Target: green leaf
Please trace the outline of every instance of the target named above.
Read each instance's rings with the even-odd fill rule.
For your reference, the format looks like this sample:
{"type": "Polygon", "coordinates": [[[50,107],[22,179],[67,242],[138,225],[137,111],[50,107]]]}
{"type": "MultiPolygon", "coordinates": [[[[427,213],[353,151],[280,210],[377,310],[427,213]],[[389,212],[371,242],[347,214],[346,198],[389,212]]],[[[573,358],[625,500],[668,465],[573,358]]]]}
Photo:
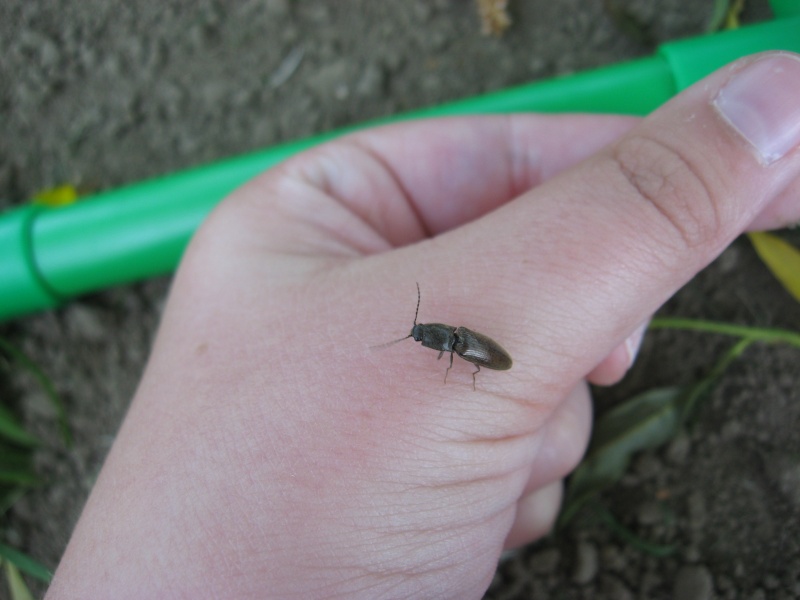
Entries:
{"type": "Polygon", "coordinates": [[[18,569],[11,563],[6,561],[4,564],[4,568],[11,598],[11,600],[33,600],[33,596],[24,581],[18,569]]]}
{"type": "MultiPolygon", "coordinates": [[[[32,457],[32,451],[28,448],[24,448],[19,446],[6,444],[0,444],[0,485],[11,485],[12,487],[23,486],[30,486],[39,482],[39,480],[33,468],[32,457]]],[[[1,493],[6,490],[0,490],[1,493]]]]}
{"type": "Polygon", "coordinates": [[[66,413],[66,409],[49,377],[41,370],[37,364],[30,359],[20,350],[6,340],[0,337],[0,349],[25,368],[39,383],[56,411],[64,443],[69,446],[71,443],[71,436],[67,421],[66,413]]]}
{"type": "Polygon", "coordinates": [[[0,443],[0,469],[7,468],[16,468],[31,467],[33,454],[31,449],[3,443],[0,443]]]}
{"type": "Polygon", "coordinates": [[[796,300],[800,303],[800,250],[776,236],[765,232],[752,232],[747,235],[759,256],[773,274],[796,300]]]}
{"type": "Polygon", "coordinates": [[[26,490],[20,487],[6,488],[0,486],[0,516],[6,513],[9,508],[24,495],[26,490]]]}
{"type": "Polygon", "coordinates": [[[682,421],[680,399],[685,390],[678,387],[666,387],[647,391],[614,408],[598,419],[586,458],[571,476],[565,505],[560,520],[564,526],[585,502],[620,479],[625,472],[634,453],[646,449],[657,447],[675,435],[682,421]]]}
{"type": "Polygon", "coordinates": [[[39,440],[34,436],[26,431],[18,422],[15,417],[8,408],[0,404],[0,437],[19,445],[29,447],[33,447],[39,444],[39,440]]]}
{"type": "MultiPolygon", "coordinates": [[[[24,486],[29,487],[41,482],[32,466],[32,454],[27,450],[0,446],[0,486],[9,486],[13,487],[24,486]]],[[[0,487],[0,497],[6,491],[0,487]]]]}
{"type": "Polygon", "coordinates": [[[15,566],[21,571],[28,574],[41,581],[49,583],[52,577],[51,571],[34,559],[16,549],[1,543],[0,544],[0,558],[4,559],[15,566]]]}
{"type": "Polygon", "coordinates": [[[0,484],[19,486],[19,485],[31,487],[40,483],[41,481],[36,475],[29,470],[11,469],[0,469],[0,484]]]}
{"type": "Polygon", "coordinates": [[[652,320],[649,326],[649,330],[664,329],[683,330],[717,334],[740,338],[752,342],[777,343],[787,343],[800,349],[800,334],[794,331],[774,328],[762,328],[749,326],[695,319],[660,317],[652,320]]]}
{"type": "Polygon", "coordinates": [[[616,453],[620,450],[626,452],[639,450],[657,445],[671,436],[677,425],[679,416],[676,411],[676,402],[683,389],[679,387],[654,388],[641,394],[607,412],[596,424],[595,431],[589,451],[590,455],[616,453]]]}
{"type": "MultiPolygon", "coordinates": [[[[745,338],[740,340],[719,359],[707,376],[690,386],[658,388],[647,391],[621,404],[608,412],[596,421],[594,434],[586,457],[571,476],[564,505],[557,524],[563,528],[586,502],[618,481],[625,472],[634,453],[642,450],[655,448],[672,439],[692,413],[697,403],[707,395],[725,370],[754,342],[755,338],[745,338]]],[[[773,331],[761,331],[769,338],[775,335],[773,331]]]]}

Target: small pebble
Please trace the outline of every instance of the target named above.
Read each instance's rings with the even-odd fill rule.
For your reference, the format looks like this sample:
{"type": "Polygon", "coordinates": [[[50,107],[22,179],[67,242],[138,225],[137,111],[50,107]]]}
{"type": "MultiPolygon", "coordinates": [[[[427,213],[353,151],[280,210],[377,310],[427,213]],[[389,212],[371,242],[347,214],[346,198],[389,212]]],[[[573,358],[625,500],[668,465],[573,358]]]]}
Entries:
{"type": "Polygon", "coordinates": [[[628,562],[625,555],[618,547],[610,545],[602,547],[600,554],[600,558],[603,570],[620,573],[624,572],[627,566],[628,562]]]}
{"type": "Polygon", "coordinates": [[[714,592],[713,579],[711,573],[703,566],[684,566],[677,573],[673,590],[673,598],[676,600],[712,600],[714,592]]]}
{"type": "Polygon", "coordinates": [[[597,574],[598,570],[598,551],[595,545],[587,542],[579,542],[576,549],[576,556],[575,565],[572,578],[573,582],[579,585],[585,585],[593,581],[597,574]]]}
{"type": "Polygon", "coordinates": [[[318,97],[323,98],[329,98],[337,94],[342,86],[346,86],[351,74],[351,63],[346,59],[339,59],[321,66],[316,72],[309,75],[306,82],[309,87],[313,90],[318,97]]]}
{"type": "Polygon", "coordinates": [[[779,588],[781,584],[779,578],[773,574],[769,573],[764,576],[762,581],[764,587],[768,590],[775,590],[779,588]]]}
{"type": "Polygon", "coordinates": [[[783,465],[779,474],[779,484],[781,489],[787,497],[800,512],[800,464],[788,461],[783,465]]]}
{"type": "Polygon", "coordinates": [[[602,598],[606,598],[610,600],[634,600],[634,595],[624,582],[613,576],[607,576],[602,579],[601,590],[602,598]]]}
{"type": "Polygon", "coordinates": [[[356,84],[355,89],[356,94],[363,97],[379,97],[384,88],[385,84],[385,75],[381,67],[375,63],[370,63],[364,70],[359,80],[356,84]]]}
{"type": "Polygon", "coordinates": [[[676,465],[681,465],[685,463],[689,455],[691,448],[691,444],[687,435],[678,435],[669,445],[666,452],[666,456],[669,462],[676,465]]]}
{"type": "Polygon", "coordinates": [[[88,307],[79,303],[72,303],[64,310],[64,316],[67,328],[71,335],[83,340],[93,342],[100,342],[104,340],[109,332],[103,324],[96,310],[88,307]]]}
{"type": "Polygon", "coordinates": [[[687,502],[688,506],[689,525],[692,530],[699,530],[703,529],[707,520],[707,511],[705,498],[701,492],[697,491],[692,493],[688,498],[687,502]]]}

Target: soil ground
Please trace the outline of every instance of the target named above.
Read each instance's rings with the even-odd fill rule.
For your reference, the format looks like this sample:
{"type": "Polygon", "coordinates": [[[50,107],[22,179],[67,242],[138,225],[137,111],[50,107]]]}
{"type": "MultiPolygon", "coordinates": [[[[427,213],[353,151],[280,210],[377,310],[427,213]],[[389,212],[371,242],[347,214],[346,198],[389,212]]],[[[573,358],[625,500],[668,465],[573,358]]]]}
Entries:
{"type": "MultiPolygon", "coordinates": [[[[21,204],[39,190],[65,182],[97,191],[353,123],[543,78],[648,55],[659,42],[703,33],[714,3],[686,0],[601,2],[518,0],[509,3],[513,24],[502,38],[482,37],[474,3],[467,0],[393,1],[387,0],[258,0],[230,2],[210,0],[75,0],[56,3],[39,0],[4,0],[0,5],[0,208],[21,204]],[[294,72],[281,71],[291,55],[303,57],[294,72]]],[[[638,455],[620,484],[603,495],[602,502],[627,529],[646,541],[675,547],[671,556],[658,556],[621,537],[619,532],[585,518],[559,534],[511,554],[502,562],[486,598],[644,599],[800,599],[800,362],[795,348],[754,346],[723,377],[686,432],[663,448],[638,455]]],[[[69,450],[60,445],[48,402],[34,382],[20,369],[4,370],[0,384],[2,399],[21,410],[30,429],[49,441],[36,459],[47,485],[19,501],[0,525],[1,538],[55,568],[121,420],[145,362],[170,281],[163,278],[87,296],[59,309],[2,324],[0,334],[19,346],[47,372],[66,401],[75,443],[69,450]]],[[[740,240],[669,302],[662,313],[754,325],[799,329],[800,309],[761,266],[748,243],[740,240]]],[[[597,392],[598,411],[653,386],[688,383],[703,377],[732,341],[704,334],[659,332],[648,334],[638,365],[620,386],[597,392]]],[[[748,2],[745,21],[770,18],[764,3],[748,2]]]]}

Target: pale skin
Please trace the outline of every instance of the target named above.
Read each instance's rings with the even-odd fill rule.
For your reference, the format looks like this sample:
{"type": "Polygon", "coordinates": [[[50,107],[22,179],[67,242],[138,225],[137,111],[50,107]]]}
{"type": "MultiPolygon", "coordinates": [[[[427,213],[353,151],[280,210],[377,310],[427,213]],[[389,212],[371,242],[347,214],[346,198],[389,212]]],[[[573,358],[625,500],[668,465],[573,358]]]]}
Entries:
{"type": "MultiPolygon", "coordinates": [[[[610,116],[499,116],[410,123],[359,133],[303,154],[264,174],[231,195],[200,228],[179,268],[146,372],[48,593],[48,598],[480,598],[491,580],[501,550],[534,540],[549,530],[558,511],[563,479],[580,459],[590,434],[591,406],[586,381],[609,385],[624,375],[634,357],[643,325],[662,303],[713,259],[743,230],[783,227],[800,219],[800,153],[793,138],[769,145],[722,109],[719,90],[759,63],[754,57],[721,70],[643,120],[610,116]],[[444,385],[444,359],[410,340],[378,351],[371,347],[407,335],[414,313],[417,280],[423,291],[419,320],[466,326],[498,341],[515,360],[511,371],[481,371],[472,390],[472,365],[457,359],[444,385]]],[[[800,134],[800,64],[792,55],[771,56],[782,78],[769,97],[786,96],[784,108],[770,106],[765,118],[783,118],[777,131],[800,134]]]]}

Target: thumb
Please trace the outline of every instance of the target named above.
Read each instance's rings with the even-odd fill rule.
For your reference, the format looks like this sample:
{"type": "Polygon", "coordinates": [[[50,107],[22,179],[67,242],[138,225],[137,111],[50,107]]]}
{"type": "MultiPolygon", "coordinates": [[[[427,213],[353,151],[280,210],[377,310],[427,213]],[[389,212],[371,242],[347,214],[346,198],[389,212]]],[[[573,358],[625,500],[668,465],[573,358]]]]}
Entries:
{"type": "MultiPolygon", "coordinates": [[[[459,291],[459,296],[475,298],[471,322],[490,322],[515,360],[514,369],[503,381],[497,376],[490,381],[519,385],[518,394],[536,384],[561,392],[572,387],[651,315],[663,302],[707,264],[758,217],[763,225],[773,202],[780,201],[782,223],[765,223],[775,226],[800,218],[800,198],[787,199],[785,191],[798,186],[800,167],[800,60],[794,55],[779,53],[752,57],[724,68],[665,105],[607,148],[576,167],[553,178],[486,217],[446,236],[458,242],[439,246],[448,257],[435,265],[463,273],[475,289],[459,291]],[[463,248],[481,248],[480,265],[491,265],[492,269],[464,268],[463,248]]],[[[429,283],[442,276],[431,274],[429,283]]]]}

